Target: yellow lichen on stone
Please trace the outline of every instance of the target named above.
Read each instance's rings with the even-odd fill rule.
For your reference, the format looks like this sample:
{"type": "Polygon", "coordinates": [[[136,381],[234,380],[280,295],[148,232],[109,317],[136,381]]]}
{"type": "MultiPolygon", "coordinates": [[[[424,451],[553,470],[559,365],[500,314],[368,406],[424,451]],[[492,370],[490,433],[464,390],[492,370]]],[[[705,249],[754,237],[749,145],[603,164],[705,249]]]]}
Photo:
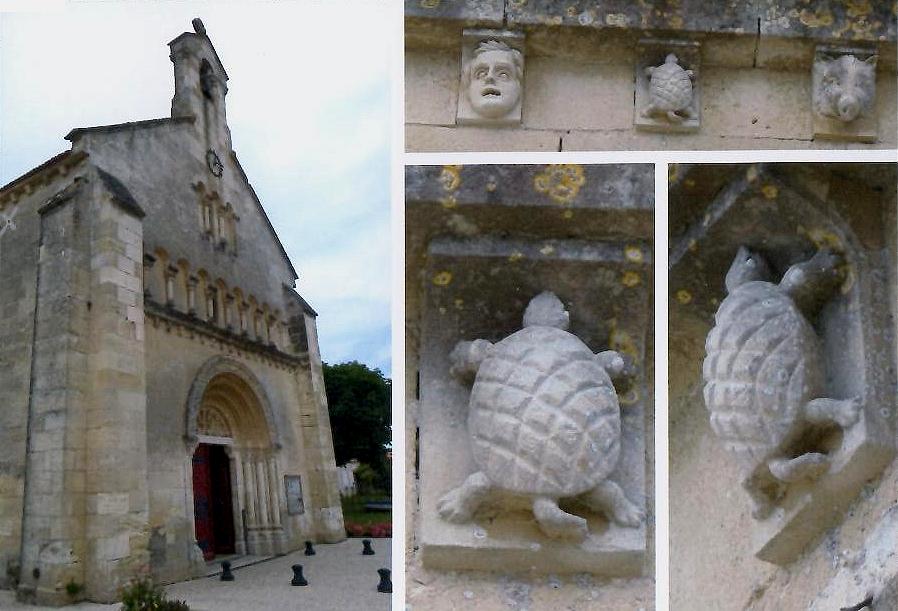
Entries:
{"type": "Polygon", "coordinates": [[[750,165],[746,173],[746,178],[748,182],[753,182],[757,179],[758,175],[758,169],[756,165],[750,165]]]}
{"type": "Polygon", "coordinates": [[[637,346],[631,335],[625,331],[617,328],[617,323],[616,319],[612,319],[612,329],[609,340],[610,349],[627,355],[637,361],[639,354],[637,346]]]}
{"type": "Polygon", "coordinates": [[[684,289],[679,289],[676,293],[676,298],[678,302],[684,305],[691,303],[693,296],[688,290],[684,289]]]}
{"type": "Polygon", "coordinates": [[[451,272],[447,271],[442,271],[435,274],[432,279],[432,283],[437,286],[446,286],[450,284],[452,280],[452,276],[451,272]]]}
{"type": "Polygon", "coordinates": [[[642,250],[639,246],[633,245],[629,245],[625,247],[624,253],[627,260],[638,263],[641,263],[644,259],[642,250]]]}
{"type": "Polygon", "coordinates": [[[621,406],[629,406],[634,404],[639,401],[639,394],[638,389],[634,386],[629,389],[626,393],[619,395],[618,399],[621,406]]]}
{"type": "Polygon", "coordinates": [[[454,303],[454,305],[457,309],[461,309],[462,308],[464,304],[464,300],[460,298],[456,298],[453,303],[454,303]]]}
{"type": "Polygon", "coordinates": [[[524,254],[518,251],[514,251],[507,259],[511,262],[516,262],[524,258],[524,254]]]}
{"type": "Polygon", "coordinates": [[[605,22],[607,25],[619,27],[627,27],[629,24],[629,19],[625,13],[608,13],[605,17],[605,22]]]}
{"type": "Polygon", "coordinates": [[[872,7],[869,0],[845,0],[845,4],[847,9],[847,16],[854,18],[869,15],[872,11],[872,7]]]}
{"type": "Polygon", "coordinates": [[[809,231],[802,226],[798,226],[797,232],[807,236],[809,240],[813,242],[818,249],[824,248],[828,248],[837,252],[844,252],[844,247],[840,238],[837,234],[823,228],[811,228],[809,231]]]}
{"type": "Polygon", "coordinates": [[[534,188],[539,192],[547,195],[556,202],[565,205],[570,204],[576,197],[580,189],[586,182],[583,167],[576,164],[553,164],[547,166],[544,170],[536,175],[534,179],[534,188]]]}
{"type": "Polygon", "coordinates": [[[451,195],[440,199],[440,203],[443,207],[447,209],[451,209],[457,207],[457,198],[453,195],[451,195]]]}
{"type": "Polygon", "coordinates": [[[462,166],[458,165],[444,165],[439,178],[444,190],[449,191],[455,191],[460,186],[461,180],[460,174],[462,166]]]}
{"type": "Polygon", "coordinates": [[[677,179],[678,173],[678,166],[675,164],[669,164],[668,167],[668,178],[669,182],[673,182],[677,179]]]}
{"type": "Polygon", "coordinates": [[[763,194],[766,199],[773,199],[778,195],[778,189],[775,185],[769,184],[763,186],[761,190],[763,194]]]}
{"type": "Polygon", "coordinates": [[[698,247],[697,241],[694,238],[689,240],[687,247],[690,252],[694,252],[697,251],[698,247]]]}
{"type": "Polygon", "coordinates": [[[627,271],[622,274],[621,282],[624,286],[631,287],[638,286],[641,282],[641,276],[639,273],[632,271],[627,271]]]}
{"type": "Polygon", "coordinates": [[[542,254],[547,256],[553,254],[555,251],[555,247],[549,244],[545,244],[540,250],[542,254]]]}
{"type": "Polygon", "coordinates": [[[825,27],[833,25],[834,21],[834,18],[831,12],[827,9],[812,11],[808,9],[802,9],[799,15],[799,21],[806,26],[812,28],[825,27]]]}
{"type": "Polygon", "coordinates": [[[428,9],[433,9],[439,6],[441,0],[421,0],[419,5],[423,8],[428,9]]]}
{"type": "Polygon", "coordinates": [[[569,219],[573,218],[573,211],[571,210],[565,210],[562,214],[563,218],[565,219],[569,219]]]}
{"type": "Polygon", "coordinates": [[[854,268],[848,264],[844,264],[841,269],[845,279],[840,288],[840,292],[843,294],[848,294],[853,287],[856,281],[856,274],[854,268]]]}

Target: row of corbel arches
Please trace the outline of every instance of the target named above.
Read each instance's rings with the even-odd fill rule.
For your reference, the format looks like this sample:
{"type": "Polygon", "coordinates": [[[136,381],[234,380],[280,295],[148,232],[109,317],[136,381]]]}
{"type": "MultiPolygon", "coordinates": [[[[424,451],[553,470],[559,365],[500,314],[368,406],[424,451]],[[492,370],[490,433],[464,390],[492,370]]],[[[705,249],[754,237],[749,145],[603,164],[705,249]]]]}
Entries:
{"type": "Polygon", "coordinates": [[[214,277],[203,268],[193,270],[187,260],[173,258],[163,248],[144,255],[144,294],[148,300],[197,318],[232,333],[287,351],[289,344],[289,335],[287,325],[280,310],[244,291],[238,286],[229,286],[221,277],[214,277]]]}

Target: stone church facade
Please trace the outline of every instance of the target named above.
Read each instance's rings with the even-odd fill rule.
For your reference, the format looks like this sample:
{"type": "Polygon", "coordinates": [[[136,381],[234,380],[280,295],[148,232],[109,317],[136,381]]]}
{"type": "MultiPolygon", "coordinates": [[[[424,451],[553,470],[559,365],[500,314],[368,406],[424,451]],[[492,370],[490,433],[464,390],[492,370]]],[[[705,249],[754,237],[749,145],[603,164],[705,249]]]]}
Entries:
{"type": "Polygon", "coordinates": [[[145,573],[164,583],[202,574],[205,558],[231,553],[265,555],[295,550],[307,539],[331,543],[345,537],[316,330],[316,313],[293,289],[297,276],[233,150],[224,109],[228,77],[201,22],[195,20],[193,29],[170,42],[175,81],[171,118],[78,129],[67,135],[71,148],[0,189],[0,568],[0,587],[16,588],[20,599],[49,604],[68,603],[67,584],[84,586],[79,597],[110,602],[130,577],[145,573]]]}

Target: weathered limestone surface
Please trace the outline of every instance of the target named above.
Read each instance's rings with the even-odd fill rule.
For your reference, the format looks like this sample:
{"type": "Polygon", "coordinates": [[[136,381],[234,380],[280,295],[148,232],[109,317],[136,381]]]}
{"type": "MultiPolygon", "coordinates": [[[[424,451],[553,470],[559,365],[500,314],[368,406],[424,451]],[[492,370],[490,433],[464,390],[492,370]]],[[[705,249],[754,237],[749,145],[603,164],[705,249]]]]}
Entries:
{"type": "MultiPolygon", "coordinates": [[[[843,566],[852,567],[868,547],[864,541],[892,504],[894,437],[894,369],[895,167],[891,165],[789,165],[775,166],[679,166],[672,168],[671,207],[670,429],[671,475],[671,608],[769,609],[806,608],[825,587],[837,601],[850,607],[863,599],[849,600],[856,592],[842,580],[827,586],[843,566]],[[832,465],[819,479],[792,484],[767,518],[753,519],[747,495],[739,484],[739,464],[714,435],[701,392],[705,341],[724,295],[723,278],[740,243],[764,254],[778,278],[793,263],[804,261],[820,249],[831,248],[843,254],[845,279],[812,322],[821,344],[826,386],[818,396],[861,399],[858,421],[840,433],[838,427],[824,428],[815,444],[831,452],[832,465]]],[[[877,582],[875,608],[889,608],[888,578],[877,582]]]]}
{"type": "Polygon", "coordinates": [[[653,184],[650,166],[471,166],[409,167],[406,171],[408,364],[411,380],[419,380],[419,401],[410,401],[409,423],[417,430],[420,469],[414,479],[409,524],[414,524],[414,552],[410,560],[409,597],[412,608],[454,608],[468,604],[497,606],[502,599],[525,605],[535,599],[563,604],[608,600],[625,593],[649,608],[652,590],[651,567],[651,515],[644,527],[624,527],[607,518],[608,513],[561,504],[565,510],[587,519],[587,535],[583,543],[552,537],[539,529],[531,507],[519,505],[520,497],[488,498],[470,520],[456,520],[438,512],[439,500],[479,469],[471,453],[467,420],[470,387],[452,376],[450,353],[460,340],[486,339],[494,343],[520,329],[526,304],[545,288],[559,295],[571,315],[571,331],[593,351],[616,350],[634,361],[636,376],[631,387],[620,391],[620,461],[609,476],[636,507],[651,513],[651,481],[646,474],[651,454],[651,340],[650,327],[653,184]],[[603,578],[625,575],[631,578],[612,587],[603,578]],[[449,568],[474,570],[463,578],[444,571],[449,568]]]}
{"type": "Polygon", "coordinates": [[[896,95],[896,11],[894,2],[791,2],[649,3],[583,0],[562,5],[548,0],[525,3],[507,0],[504,23],[466,11],[464,19],[438,13],[462,3],[439,3],[439,8],[426,8],[420,3],[406,2],[406,66],[412,66],[406,77],[406,138],[408,151],[473,150],[615,150],[771,148],[894,148],[898,139],[896,95]],[[462,30],[473,27],[498,28],[525,33],[528,73],[524,80],[522,124],[514,128],[492,129],[458,124],[445,110],[458,95],[458,83],[451,73],[460,65],[462,30]],[[668,39],[700,44],[701,128],[688,134],[647,133],[634,128],[633,71],[639,58],[639,42],[644,38],[668,39]],[[861,47],[877,55],[876,91],[870,116],[850,129],[815,131],[811,76],[816,49],[820,46],[861,47]]]}
{"type": "Polygon", "coordinates": [[[297,277],[232,149],[224,110],[227,76],[202,28],[171,41],[176,86],[171,118],[72,130],[72,149],[0,190],[0,400],[0,587],[16,588],[23,600],[54,604],[69,602],[67,584],[83,586],[80,597],[112,602],[127,579],[144,572],[163,582],[193,577],[205,570],[194,524],[192,455],[199,442],[223,445],[230,464],[236,552],[269,555],[299,548],[304,540],[335,541],[344,537],[314,311],[292,288],[297,277]],[[288,476],[301,477],[304,513],[287,511],[285,481],[288,476]]]}

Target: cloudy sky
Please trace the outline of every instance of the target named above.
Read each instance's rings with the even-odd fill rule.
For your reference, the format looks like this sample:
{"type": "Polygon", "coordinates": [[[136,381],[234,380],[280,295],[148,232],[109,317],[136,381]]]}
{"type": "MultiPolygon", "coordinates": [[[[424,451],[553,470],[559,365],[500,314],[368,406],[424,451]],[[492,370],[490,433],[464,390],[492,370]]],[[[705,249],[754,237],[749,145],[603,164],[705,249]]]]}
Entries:
{"type": "Polygon", "coordinates": [[[169,116],[173,85],[168,42],[191,27],[191,18],[200,15],[229,75],[227,113],[236,152],[300,276],[298,291],[317,309],[322,357],[332,363],[355,359],[390,374],[389,61],[390,14],[377,1],[332,0],[328,2],[178,3],[83,2],[70,4],[64,12],[10,13],[0,16],[0,181],[4,184],[70,146],[62,137],[72,128],[169,116]]]}

